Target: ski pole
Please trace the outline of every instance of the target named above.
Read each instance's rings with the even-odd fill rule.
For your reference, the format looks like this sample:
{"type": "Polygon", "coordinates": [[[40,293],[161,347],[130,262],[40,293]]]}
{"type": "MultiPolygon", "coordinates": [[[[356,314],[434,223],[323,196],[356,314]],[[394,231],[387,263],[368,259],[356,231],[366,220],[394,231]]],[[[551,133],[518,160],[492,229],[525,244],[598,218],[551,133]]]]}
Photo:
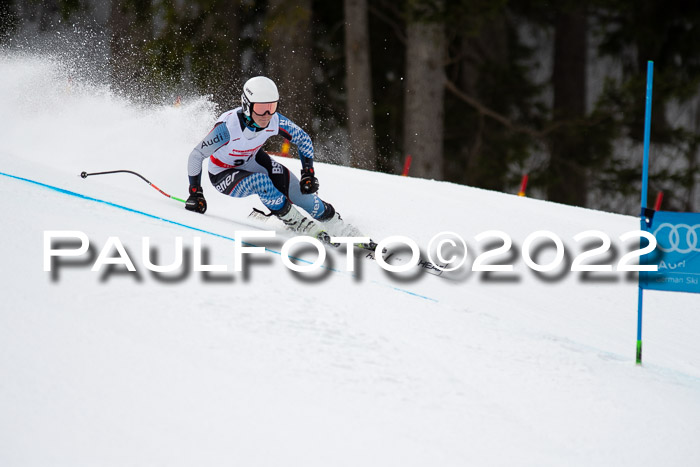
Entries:
{"type": "Polygon", "coordinates": [[[117,170],[113,171],[108,171],[102,172],[88,173],[84,171],[80,174],[81,178],[85,179],[89,176],[109,174],[120,173],[127,173],[135,175],[143,180],[166,197],[173,199],[180,202],[185,203],[186,201],[171,195],[165,192],[152,183],[147,179],[138,173],[133,171],[127,170],[117,170]]]}

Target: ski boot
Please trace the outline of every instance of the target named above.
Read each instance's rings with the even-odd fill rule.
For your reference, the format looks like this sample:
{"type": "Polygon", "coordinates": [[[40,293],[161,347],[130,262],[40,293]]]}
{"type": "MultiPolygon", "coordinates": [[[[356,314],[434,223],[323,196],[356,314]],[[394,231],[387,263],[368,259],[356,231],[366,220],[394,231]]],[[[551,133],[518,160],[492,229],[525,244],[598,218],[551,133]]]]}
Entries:
{"type": "Polygon", "coordinates": [[[308,235],[328,244],[331,244],[330,240],[330,236],[326,230],[317,222],[313,219],[303,215],[293,206],[291,202],[287,201],[283,207],[278,211],[271,212],[284,223],[287,229],[302,235],[308,235]]]}
{"type": "MultiPolygon", "coordinates": [[[[318,220],[323,223],[323,225],[328,233],[332,237],[367,237],[361,231],[351,224],[345,222],[337,211],[329,203],[325,203],[326,211],[318,220]]],[[[360,248],[373,251],[375,250],[377,245],[374,241],[370,240],[369,242],[355,244],[360,248]]]]}

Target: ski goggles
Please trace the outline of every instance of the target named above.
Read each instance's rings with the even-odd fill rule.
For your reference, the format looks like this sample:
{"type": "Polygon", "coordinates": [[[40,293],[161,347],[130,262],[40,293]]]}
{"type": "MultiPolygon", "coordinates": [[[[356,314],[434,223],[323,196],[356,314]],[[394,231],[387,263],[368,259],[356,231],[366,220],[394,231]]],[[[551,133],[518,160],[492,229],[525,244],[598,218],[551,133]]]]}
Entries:
{"type": "Polygon", "coordinates": [[[272,115],[277,112],[277,108],[278,102],[273,102],[269,103],[252,103],[252,112],[259,116],[272,115]]]}

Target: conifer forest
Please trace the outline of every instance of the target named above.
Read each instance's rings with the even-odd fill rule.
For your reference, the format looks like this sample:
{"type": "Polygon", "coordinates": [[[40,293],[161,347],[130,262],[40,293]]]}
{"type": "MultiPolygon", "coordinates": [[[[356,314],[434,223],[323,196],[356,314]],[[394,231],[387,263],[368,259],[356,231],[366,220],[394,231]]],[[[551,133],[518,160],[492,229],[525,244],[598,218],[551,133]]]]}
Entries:
{"type": "MultiPolygon", "coordinates": [[[[400,175],[408,155],[412,160],[409,175],[517,194],[523,175],[528,174],[527,196],[573,205],[632,215],[639,214],[647,62],[654,61],[649,202],[662,190],[664,210],[700,211],[700,2],[689,0],[121,0],[0,0],[0,53],[42,52],[77,62],[80,73],[141,105],[157,105],[206,96],[220,113],[240,105],[241,86],[250,76],[265,75],[275,80],[281,94],[279,110],[313,136],[317,160],[400,175]]],[[[456,215],[468,213],[469,206],[455,206],[456,215]]]]}

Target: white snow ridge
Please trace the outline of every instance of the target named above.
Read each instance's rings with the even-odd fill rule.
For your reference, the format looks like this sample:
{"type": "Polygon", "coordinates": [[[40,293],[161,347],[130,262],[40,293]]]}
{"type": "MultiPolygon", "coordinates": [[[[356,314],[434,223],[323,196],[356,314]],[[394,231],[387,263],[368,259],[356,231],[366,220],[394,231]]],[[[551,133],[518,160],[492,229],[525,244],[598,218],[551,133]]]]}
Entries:
{"type": "MultiPolygon", "coordinates": [[[[3,55],[0,59],[0,198],[3,202],[0,249],[2,295],[0,309],[0,465],[5,466],[522,466],[700,466],[700,296],[646,292],[644,323],[644,366],[635,366],[637,278],[621,273],[574,273],[565,269],[584,248],[572,240],[577,233],[597,229],[609,235],[617,249],[597,259],[614,265],[632,245],[619,242],[619,235],[639,228],[637,219],[439,182],[388,175],[316,163],[322,197],[333,204],[344,217],[376,240],[398,235],[409,237],[425,249],[434,235],[447,230],[462,235],[470,249],[467,263],[449,278],[430,274],[393,274],[358,256],[354,273],[347,271],[344,251],[329,250],[324,269],[298,274],[285,267],[278,255],[287,236],[249,241],[275,251],[251,256],[242,272],[233,271],[236,231],[255,230],[247,215],[260,201],[222,196],[205,180],[209,209],[204,216],[184,210],[183,203],[164,197],[135,176],[120,174],[80,178],[80,171],[135,170],[173,196],[187,196],[187,154],[212,126],[216,113],[205,99],[160,107],[138,107],[104,89],[70,79],[59,65],[41,57],[3,55]],[[526,236],[543,229],[557,234],[567,248],[562,268],[538,274],[525,264],[521,252],[526,236]],[[89,237],[90,249],[82,256],[56,259],[51,272],[43,269],[46,231],[78,231],[89,237]],[[472,272],[475,255],[504,242],[475,239],[481,232],[500,230],[513,239],[513,247],[485,263],[514,264],[513,272],[472,272]],[[137,271],[115,264],[91,270],[112,236],[118,239],[137,271]],[[176,238],[182,237],[184,265],[172,273],[150,272],[142,260],[144,238],[150,243],[153,263],[166,266],[176,260],[176,238]],[[200,263],[227,271],[194,272],[195,241],[202,242],[200,263]],[[82,195],[77,196],[22,179],[82,195]]],[[[539,265],[552,261],[554,249],[530,252],[539,265]]],[[[298,174],[298,160],[279,159],[298,174]]],[[[117,249],[110,247],[103,259],[119,258],[117,249]]],[[[315,250],[298,252],[313,261],[315,250]]]]}

